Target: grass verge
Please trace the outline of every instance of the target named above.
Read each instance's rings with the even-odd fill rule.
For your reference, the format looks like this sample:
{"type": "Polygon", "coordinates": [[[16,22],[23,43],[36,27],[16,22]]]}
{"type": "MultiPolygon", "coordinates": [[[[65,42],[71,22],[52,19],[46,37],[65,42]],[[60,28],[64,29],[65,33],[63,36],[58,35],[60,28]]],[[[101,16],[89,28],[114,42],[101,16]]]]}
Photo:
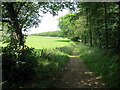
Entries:
{"type": "Polygon", "coordinates": [[[28,83],[27,84],[22,87],[24,88],[46,88],[51,87],[53,86],[56,79],[57,79],[57,74],[58,76],[61,72],[63,67],[69,60],[69,56],[72,52],[74,48],[74,44],[73,46],[68,46],[52,49],[37,49],[35,50],[37,54],[37,55],[39,58],[39,64],[37,69],[37,73],[32,82],[28,83]]]}
{"type": "Polygon", "coordinates": [[[102,52],[96,48],[91,48],[82,44],[79,44],[81,45],[77,45],[79,46],[79,50],[80,56],[83,60],[83,61],[86,65],[86,66],[92,70],[92,71],[96,73],[96,75],[100,76],[103,81],[107,83],[106,84],[109,86],[107,87],[113,88],[117,88],[118,86],[119,79],[118,76],[119,76],[118,73],[118,58],[120,58],[120,56],[117,55],[111,56],[104,55],[103,52],[102,52]]]}

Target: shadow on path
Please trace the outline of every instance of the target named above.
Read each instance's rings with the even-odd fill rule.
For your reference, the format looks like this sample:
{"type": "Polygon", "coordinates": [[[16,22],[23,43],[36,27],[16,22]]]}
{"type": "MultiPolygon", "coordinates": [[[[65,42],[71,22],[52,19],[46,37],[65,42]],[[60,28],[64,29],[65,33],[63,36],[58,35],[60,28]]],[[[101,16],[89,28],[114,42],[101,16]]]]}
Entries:
{"type": "Polygon", "coordinates": [[[70,60],[65,66],[63,71],[63,75],[62,73],[59,79],[56,83],[55,87],[58,88],[106,88],[105,82],[104,84],[100,79],[100,77],[98,77],[92,72],[88,69],[86,67],[82,61],[77,54],[77,50],[76,48],[73,52],[72,56],[70,56],[70,60]]]}

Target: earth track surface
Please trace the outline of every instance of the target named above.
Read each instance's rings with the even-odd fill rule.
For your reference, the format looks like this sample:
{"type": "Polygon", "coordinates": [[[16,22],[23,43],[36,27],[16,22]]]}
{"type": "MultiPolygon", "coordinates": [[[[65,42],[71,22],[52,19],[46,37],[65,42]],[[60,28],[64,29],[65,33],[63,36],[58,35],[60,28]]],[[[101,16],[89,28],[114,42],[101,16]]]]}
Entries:
{"type": "Polygon", "coordinates": [[[73,52],[71,57],[70,55],[70,59],[69,61],[65,66],[63,71],[62,74],[59,75],[61,75],[60,78],[59,77],[56,83],[55,82],[55,87],[58,88],[106,88],[106,86],[104,82],[100,79],[101,78],[97,76],[87,68],[83,62],[80,58],[77,53],[78,52],[77,49],[77,47],[73,52]]]}

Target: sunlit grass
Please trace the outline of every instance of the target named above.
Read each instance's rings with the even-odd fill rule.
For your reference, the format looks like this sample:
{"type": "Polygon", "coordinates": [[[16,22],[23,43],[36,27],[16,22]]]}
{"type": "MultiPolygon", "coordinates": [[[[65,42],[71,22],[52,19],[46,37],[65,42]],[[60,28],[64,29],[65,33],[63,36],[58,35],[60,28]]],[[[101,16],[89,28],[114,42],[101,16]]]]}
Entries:
{"type": "MultiPolygon", "coordinates": [[[[32,48],[38,49],[47,48],[47,49],[59,47],[68,46],[72,43],[74,43],[69,40],[70,39],[59,37],[51,37],[37,36],[28,36],[26,40],[26,43],[24,43],[30,47],[34,47],[32,48]]],[[[7,43],[2,44],[2,42],[0,42],[0,46],[4,46],[3,47],[7,45],[7,43]]]]}
{"type": "Polygon", "coordinates": [[[35,36],[28,36],[26,40],[26,45],[28,45],[30,47],[35,47],[33,48],[38,49],[47,48],[48,49],[53,48],[67,46],[71,44],[69,43],[73,43],[68,39],[59,37],[49,37],[35,36]]]}

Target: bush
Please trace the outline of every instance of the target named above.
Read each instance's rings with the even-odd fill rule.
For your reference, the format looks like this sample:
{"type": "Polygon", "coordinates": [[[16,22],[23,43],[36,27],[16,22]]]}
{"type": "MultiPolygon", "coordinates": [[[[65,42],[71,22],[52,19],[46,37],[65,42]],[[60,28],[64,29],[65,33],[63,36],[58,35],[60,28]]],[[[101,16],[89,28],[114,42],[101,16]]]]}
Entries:
{"type": "Polygon", "coordinates": [[[73,51],[75,46],[73,44],[70,46],[66,46],[57,48],[58,50],[69,55],[71,55],[73,51]]]}
{"type": "Polygon", "coordinates": [[[3,82],[7,82],[3,85],[3,89],[5,86],[6,88],[10,87],[8,88],[13,87],[19,87],[23,85],[24,83],[29,82],[34,78],[34,75],[36,75],[36,68],[38,67],[37,63],[38,65],[38,57],[37,59],[36,54],[33,49],[34,48],[30,48],[26,46],[23,52],[21,53],[19,49],[15,49],[14,47],[8,46],[6,47],[4,47],[2,53],[2,70],[3,68],[2,74],[3,78],[3,82]]]}

